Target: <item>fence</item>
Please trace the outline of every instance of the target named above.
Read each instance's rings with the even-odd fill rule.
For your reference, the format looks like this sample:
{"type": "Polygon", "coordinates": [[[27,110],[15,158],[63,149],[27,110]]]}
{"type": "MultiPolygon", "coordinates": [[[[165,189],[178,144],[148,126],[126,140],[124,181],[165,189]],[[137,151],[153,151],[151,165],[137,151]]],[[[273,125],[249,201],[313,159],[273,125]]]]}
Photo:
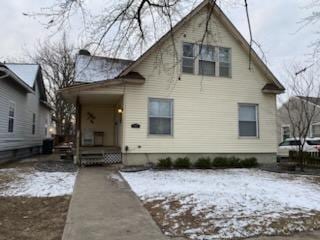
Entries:
{"type": "Polygon", "coordinates": [[[300,153],[297,151],[290,151],[289,154],[289,160],[290,162],[294,162],[298,164],[300,164],[300,158],[299,154],[302,154],[302,158],[303,160],[304,166],[313,167],[320,167],[320,152],[304,152],[300,153]]]}

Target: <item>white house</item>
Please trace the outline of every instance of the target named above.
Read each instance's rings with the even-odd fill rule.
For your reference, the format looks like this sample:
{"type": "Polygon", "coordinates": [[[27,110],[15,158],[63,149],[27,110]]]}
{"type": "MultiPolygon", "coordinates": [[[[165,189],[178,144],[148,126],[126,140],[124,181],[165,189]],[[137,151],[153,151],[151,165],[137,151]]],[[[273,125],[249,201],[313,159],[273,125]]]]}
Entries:
{"type": "Polygon", "coordinates": [[[276,118],[276,95],[283,92],[284,88],[253,50],[251,57],[252,65],[249,70],[249,45],[218,6],[214,6],[213,15],[208,23],[209,31],[202,42],[208,14],[212,6],[210,1],[204,1],[173,27],[172,33],[167,33],[139,58],[133,61],[92,56],[86,51],[80,51],[76,65],[77,84],[61,91],[64,97],[77,105],[77,161],[90,161],[90,154],[97,156],[101,152],[105,153],[105,159],[112,161],[121,158],[124,163],[130,165],[157,162],[159,158],[169,156],[173,157],[186,156],[194,160],[201,156],[217,156],[222,155],[243,157],[254,156],[261,162],[275,161],[277,149],[276,118]],[[173,56],[178,53],[178,60],[173,56]]]}
{"type": "Polygon", "coordinates": [[[36,64],[22,64],[10,63],[2,64],[1,62],[0,67],[0,162],[21,158],[40,152],[43,140],[50,136],[49,129],[51,121],[50,112],[50,108],[47,102],[46,94],[41,72],[41,67],[36,64]]]}

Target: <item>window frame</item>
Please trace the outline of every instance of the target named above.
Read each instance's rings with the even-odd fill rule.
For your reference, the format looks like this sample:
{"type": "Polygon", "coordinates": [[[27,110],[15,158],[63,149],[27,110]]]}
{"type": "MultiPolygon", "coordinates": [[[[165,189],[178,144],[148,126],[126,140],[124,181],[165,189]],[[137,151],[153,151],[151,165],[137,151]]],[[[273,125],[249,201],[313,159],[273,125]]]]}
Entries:
{"type": "Polygon", "coordinates": [[[196,69],[196,64],[197,58],[195,53],[196,53],[197,44],[196,43],[188,42],[183,41],[182,44],[182,50],[181,67],[181,73],[186,74],[195,75],[196,69]],[[193,71],[192,73],[188,72],[184,72],[183,69],[184,68],[183,64],[183,60],[184,58],[191,59],[193,59],[193,71]],[[193,46],[193,57],[190,57],[184,56],[184,44],[192,44],[193,46]]]}
{"type": "Polygon", "coordinates": [[[32,113],[32,135],[35,135],[36,131],[36,113],[32,113]]]}
{"type": "Polygon", "coordinates": [[[207,44],[197,44],[198,58],[195,59],[196,62],[197,60],[198,67],[197,71],[197,75],[204,76],[214,77],[217,76],[217,66],[218,62],[217,55],[217,47],[207,44]],[[214,73],[213,75],[207,74],[201,74],[200,71],[200,61],[214,63],[214,73]],[[206,47],[213,48],[214,52],[213,61],[207,60],[202,60],[201,57],[201,51],[203,47],[206,47]]]}
{"type": "Polygon", "coordinates": [[[13,134],[15,132],[15,128],[16,112],[16,103],[14,101],[10,100],[8,106],[8,120],[7,131],[9,134],[13,134]],[[12,131],[10,131],[9,126],[10,121],[12,118],[12,131]],[[13,107],[13,116],[14,117],[10,116],[10,108],[13,107]]]}
{"type": "Polygon", "coordinates": [[[286,139],[282,138],[284,137],[284,128],[289,128],[289,137],[287,138],[291,138],[291,130],[290,125],[282,125],[281,128],[281,139],[283,143],[286,139]]]}
{"type": "Polygon", "coordinates": [[[260,137],[259,116],[259,104],[253,103],[238,103],[238,138],[241,139],[259,139],[260,137]],[[256,123],[256,136],[241,136],[240,133],[240,109],[242,106],[246,106],[255,107],[256,123]]]}
{"type": "MultiPolygon", "coordinates": [[[[154,97],[149,97],[148,100],[148,111],[147,116],[148,120],[147,133],[148,136],[165,137],[173,137],[174,135],[174,122],[173,124],[174,118],[174,99],[170,98],[154,97]],[[170,134],[164,134],[150,133],[150,126],[151,128],[150,119],[150,104],[152,100],[162,100],[170,102],[171,106],[171,122],[170,127],[171,129],[170,134]]],[[[163,117],[159,117],[157,118],[161,118],[163,117]]],[[[164,117],[162,118],[166,118],[168,117],[164,117]]],[[[156,118],[158,117],[153,117],[156,118]]]]}
{"type": "MultiPolygon", "coordinates": [[[[232,48],[228,47],[220,46],[215,47],[218,49],[218,56],[217,63],[218,71],[217,69],[218,76],[216,77],[225,78],[232,78],[232,48]],[[220,73],[220,48],[228,49],[229,53],[229,63],[228,61],[229,67],[229,76],[221,76],[220,73]]],[[[224,61],[223,63],[225,63],[224,61]]]]}
{"type": "Polygon", "coordinates": [[[320,122],[316,122],[311,124],[310,133],[311,137],[314,138],[313,127],[315,126],[319,126],[320,124],[320,122]]]}

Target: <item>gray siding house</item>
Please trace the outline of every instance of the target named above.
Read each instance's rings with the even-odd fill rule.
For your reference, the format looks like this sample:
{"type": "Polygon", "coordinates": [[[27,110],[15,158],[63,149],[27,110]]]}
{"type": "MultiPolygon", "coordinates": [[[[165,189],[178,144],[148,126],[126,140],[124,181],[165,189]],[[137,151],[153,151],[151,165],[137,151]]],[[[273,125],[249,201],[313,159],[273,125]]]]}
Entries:
{"type": "Polygon", "coordinates": [[[23,158],[41,152],[42,140],[50,136],[49,129],[51,120],[50,113],[50,108],[47,102],[46,94],[41,72],[41,67],[36,64],[4,64],[0,63],[0,162],[10,161],[8,160],[23,158]]]}
{"type": "MultiPolygon", "coordinates": [[[[310,97],[296,96],[292,97],[278,109],[277,118],[277,127],[278,143],[282,142],[287,138],[293,137],[294,127],[298,127],[298,120],[302,125],[307,123],[307,119],[303,120],[303,115],[300,115],[307,111],[301,111],[300,106],[301,104],[305,104],[304,108],[308,107],[308,112],[313,116],[308,134],[310,138],[320,137],[320,98],[314,97],[310,97]],[[292,121],[290,120],[287,106],[290,106],[289,109],[292,121]],[[295,122],[294,126],[292,126],[292,122],[295,122]]],[[[306,126],[301,126],[301,130],[306,126]]],[[[296,132],[300,131],[296,129],[296,132]]]]}

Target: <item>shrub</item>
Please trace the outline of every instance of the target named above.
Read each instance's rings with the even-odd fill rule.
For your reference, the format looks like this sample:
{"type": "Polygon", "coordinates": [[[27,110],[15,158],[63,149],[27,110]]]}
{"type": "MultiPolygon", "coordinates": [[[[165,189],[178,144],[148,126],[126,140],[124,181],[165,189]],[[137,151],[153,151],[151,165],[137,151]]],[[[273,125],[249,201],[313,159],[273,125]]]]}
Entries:
{"type": "Polygon", "coordinates": [[[191,165],[190,160],[188,157],[183,157],[185,158],[177,158],[174,163],[174,166],[175,168],[186,169],[190,168],[191,165]]]}
{"type": "Polygon", "coordinates": [[[157,167],[163,169],[170,169],[172,166],[172,161],[170,157],[166,157],[168,158],[160,159],[158,160],[157,167]]]}
{"type": "Polygon", "coordinates": [[[197,168],[202,169],[207,169],[211,168],[211,160],[208,156],[207,158],[201,157],[203,158],[199,158],[194,165],[196,169],[197,168]]]}
{"type": "Polygon", "coordinates": [[[235,157],[230,157],[232,158],[229,158],[227,162],[228,162],[227,165],[228,163],[228,167],[232,167],[237,168],[241,166],[240,163],[241,160],[240,159],[235,157]]]}
{"type": "Polygon", "coordinates": [[[250,157],[252,158],[247,158],[240,161],[240,166],[244,168],[249,168],[256,167],[258,164],[257,159],[254,157],[250,157]]]}
{"type": "Polygon", "coordinates": [[[217,157],[213,159],[212,165],[215,167],[227,167],[228,165],[228,159],[225,157],[217,157]]]}

